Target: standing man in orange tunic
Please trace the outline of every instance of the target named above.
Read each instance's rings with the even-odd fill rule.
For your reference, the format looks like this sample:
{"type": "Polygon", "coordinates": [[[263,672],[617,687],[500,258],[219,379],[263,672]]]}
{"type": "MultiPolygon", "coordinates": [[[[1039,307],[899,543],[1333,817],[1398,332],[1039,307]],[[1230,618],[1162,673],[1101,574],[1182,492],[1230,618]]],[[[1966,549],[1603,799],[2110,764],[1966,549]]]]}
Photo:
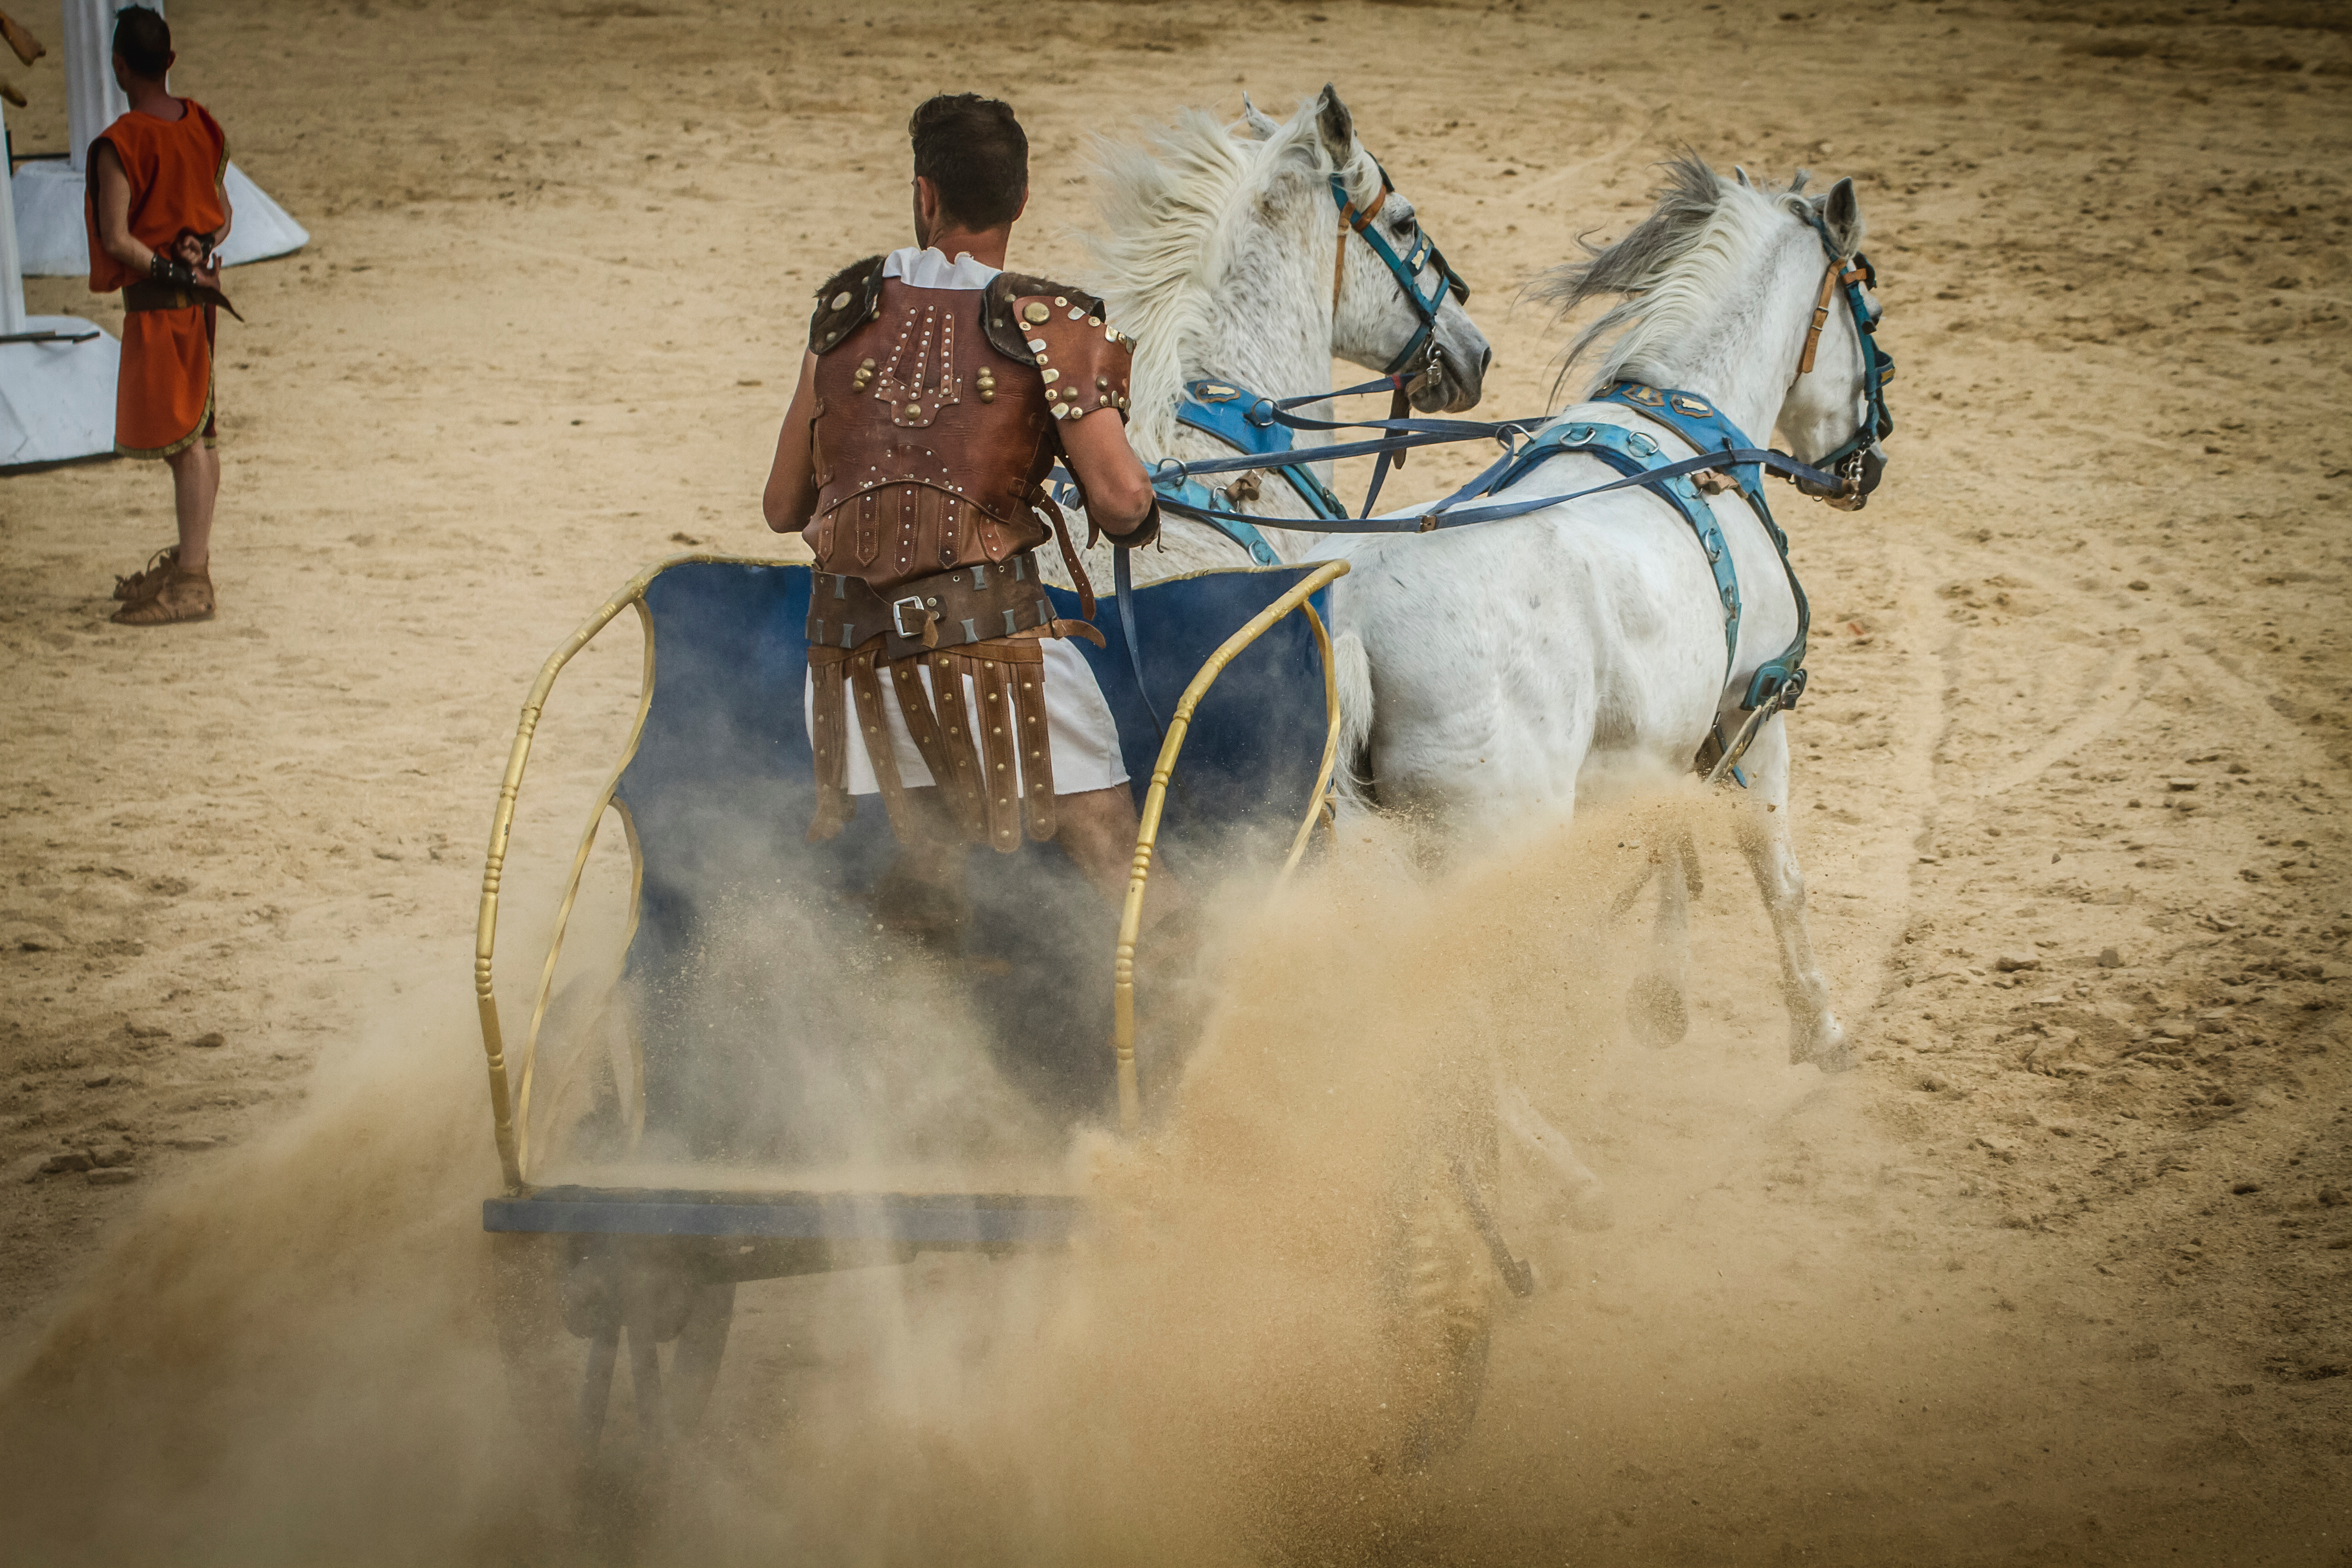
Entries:
{"type": "Polygon", "coordinates": [[[174,58],[168,26],[157,11],[132,5],[118,13],[112,42],[112,68],[129,98],[131,108],[97,138],[89,151],[89,225],[92,292],[123,291],[125,310],[118,393],[116,451],[124,456],[164,459],[173,474],[178,543],[157,552],[145,570],[117,582],[118,623],[148,626],[210,619],[215,610],[208,549],[221,469],[216,453],[213,365],[218,279],[211,257],[230,228],[231,208],[221,180],[228,160],[225,133],[201,104],[169,95],[165,80],[174,58]]]}

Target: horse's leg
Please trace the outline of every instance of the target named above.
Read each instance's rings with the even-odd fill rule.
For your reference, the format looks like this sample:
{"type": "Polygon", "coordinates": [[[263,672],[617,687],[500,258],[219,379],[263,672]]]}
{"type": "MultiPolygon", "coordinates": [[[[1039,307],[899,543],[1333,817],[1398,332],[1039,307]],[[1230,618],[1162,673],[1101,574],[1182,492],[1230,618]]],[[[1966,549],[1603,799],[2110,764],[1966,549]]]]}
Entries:
{"type": "Polygon", "coordinates": [[[1776,716],[1766,722],[1744,761],[1752,777],[1738,815],[1739,840],[1757,879],[1779,943],[1783,995],[1791,1025],[1790,1057],[1791,1063],[1813,1062],[1826,1071],[1843,1070],[1855,1065],[1842,1026],[1832,1010],[1828,987],[1813,955],[1806,921],[1804,879],[1793,851],[1788,806],[1789,754],[1783,718],[1776,716]]]}
{"type": "Polygon", "coordinates": [[[1688,906],[1698,889],[1696,852],[1687,829],[1678,825],[1664,836],[1654,865],[1660,886],[1657,916],[1653,933],[1653,954],[1650,968],[1634,981],[1628,996],[1629,1018],[1637,1036],[1652,1047],[1664,1047],[1679,1043],[1687,1033],[1688,906]]]}
{"type": "Polygon", "coordinates": [[[1598,1230],[1612,1225],[1607,1191],[1600,1178],[1575,1153],[1567,1137],[1537,1110],[1523,1089],[1506,1070],[1497,1072],[1496,1087],[1498,1117],[1502,1124],[1534,1160],[1556,1180],[1569,1224],[1578,1230],[1598,1230]]]}

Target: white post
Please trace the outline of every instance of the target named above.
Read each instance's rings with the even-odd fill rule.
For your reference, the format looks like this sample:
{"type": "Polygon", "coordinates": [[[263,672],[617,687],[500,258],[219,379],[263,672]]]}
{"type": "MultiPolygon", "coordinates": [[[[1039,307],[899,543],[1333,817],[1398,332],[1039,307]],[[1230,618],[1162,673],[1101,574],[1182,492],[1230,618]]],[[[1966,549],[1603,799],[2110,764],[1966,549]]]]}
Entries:
{"type": "Polygon", "coordinates": [[[96,137],[129,109],[128,98],[115,79],[111,66],[111,41],[114,14],[127,5],[139,2],[162,14],[163,0],[63,0],[64,64],[67,75],[69,163],[74,173],[84,173],[88,149],[96,137]]]}
{"type": "MultiPolygon", "coordinates": [[[[0,334],[15,334],[26,331],[19,247],[14,213],[13,181],[0,177],[0,334]]],[[[5,108],[0,108],[0,145],[5,145],[5,108]]]]}

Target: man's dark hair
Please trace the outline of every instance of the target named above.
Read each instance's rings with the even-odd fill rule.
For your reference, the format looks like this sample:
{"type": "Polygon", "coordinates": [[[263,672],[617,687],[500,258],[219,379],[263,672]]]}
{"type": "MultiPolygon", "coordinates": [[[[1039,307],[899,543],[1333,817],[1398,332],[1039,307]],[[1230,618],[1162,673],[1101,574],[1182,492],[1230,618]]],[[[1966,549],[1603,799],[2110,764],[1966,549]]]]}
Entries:
{"type": "Polygon", "coordinates": [[[169,68],[173,54],[169,26],[159,12],[143,6],[127,6],[117,14],[112,37],[112,51],[121,56],[130,70],[143,79],[163,79],[169,68]]]}
{"type": "Polygon", "coordinates": [[[936,95],[918,107],[908,121],[916,174],[931,180],[939,192],[943,215],[971,229],[988,229],[1009,224],[1020,213],[1027,184],[1027,140],[1009,104],[971,93],[936,95]]]}

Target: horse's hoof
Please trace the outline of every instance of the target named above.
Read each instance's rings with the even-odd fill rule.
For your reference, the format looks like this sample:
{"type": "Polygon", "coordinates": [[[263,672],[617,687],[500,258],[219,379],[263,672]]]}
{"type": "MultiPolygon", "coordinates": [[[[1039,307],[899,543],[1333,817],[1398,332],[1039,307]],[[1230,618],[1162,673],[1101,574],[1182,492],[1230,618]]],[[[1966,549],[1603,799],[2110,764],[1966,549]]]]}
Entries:
{"type": "Polygon", "coordinates": [[[1641,976],[1633,984],[1628,994],[1628,1016],[1636,1037],[1655,1049],[1677,1045],[1688,1033],[1688,1017],[1682,989],[1663,976],[1654,974],[1641,976]]]}
{"type": "Polygon", "coordinates": [[[1801,1030],[1792,1036],[1790,1057],[1792,1065],[1814,1064],[1824,1073],[1843,1072],[1858,1065],[1842,1027],[1833,1017],[1825,1015],[1818,1026],[1811,1031],[1801,1030]]]}

